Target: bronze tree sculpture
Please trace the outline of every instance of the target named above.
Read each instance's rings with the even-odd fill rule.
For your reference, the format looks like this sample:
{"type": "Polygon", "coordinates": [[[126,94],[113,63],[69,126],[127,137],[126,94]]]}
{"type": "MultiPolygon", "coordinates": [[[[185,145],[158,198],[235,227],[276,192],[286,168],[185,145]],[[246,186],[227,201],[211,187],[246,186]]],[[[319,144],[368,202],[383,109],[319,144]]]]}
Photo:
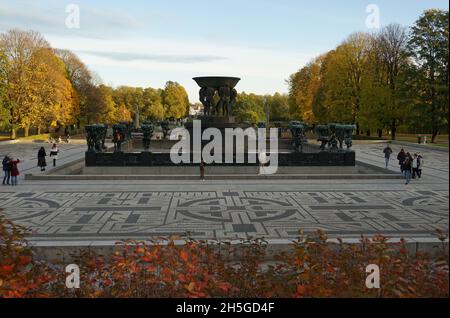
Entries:
{"type": "Polygon", "coordinates": [[[148,152],[150,148],[151,139],[154,131],[154,127],[153,123],[149,121],[145,121],[142,125],[141,127],[143,134],[143,147],[145,152],[148,152]]]}
{"type": "Polygon", "coordinates": [[[303,148],[304,146],[307,142],[306,134],[305,134],[308,128],[307,124],[297,121],[291,121],[289,125],[293,138],[293,148],[294,148],[296,152],[303,152],[303,148]]]}

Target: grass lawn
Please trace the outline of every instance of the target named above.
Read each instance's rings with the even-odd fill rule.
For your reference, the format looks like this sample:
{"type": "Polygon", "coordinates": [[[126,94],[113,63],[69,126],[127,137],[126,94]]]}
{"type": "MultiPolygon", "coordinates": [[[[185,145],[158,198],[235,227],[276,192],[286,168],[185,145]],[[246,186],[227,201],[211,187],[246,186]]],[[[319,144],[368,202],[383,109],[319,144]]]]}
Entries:
{"type": "MultiPolygon", "coordinates": [[[[427,136],[427,145],[440,147],[444,148],[448,148],[449,146],[448,139],[448,135],[438,135],[434,144],[431,144],[431,135],[425,134],[422,136],[427,136]]],[[[420,134],[397,134],[396,139],[398,141],[403,141],[413,143],[417,143],[418,141],[418,135],[420,134]]],[[[387,135],[383,135],[381,139],[377,136],[373,136],[369,137],[362,135],[358,135],[360,136],[354,136],[354,140],[390,140],[391,136],[387,135]]]]}
{"type": "Polygon", "coordinates": [[[42,134],[40,135],[34,135],[26,137],[21,137],[18,139],[23,140],[48,140],[50,136],[50,134],[42,134]]]}
{"type": "MultiPolygon", "coordinates": [[[[26,137],[19,137],[16,139],[21,140],[29,141],[38,140],[43,140],[47,141],[50,136],[50,134],[43,134],[39,135],[34,135],[26,137]]],[[[10,140],[10,137],[6,135],[0,135],[0,141],[5,140],[10,140]]]]}

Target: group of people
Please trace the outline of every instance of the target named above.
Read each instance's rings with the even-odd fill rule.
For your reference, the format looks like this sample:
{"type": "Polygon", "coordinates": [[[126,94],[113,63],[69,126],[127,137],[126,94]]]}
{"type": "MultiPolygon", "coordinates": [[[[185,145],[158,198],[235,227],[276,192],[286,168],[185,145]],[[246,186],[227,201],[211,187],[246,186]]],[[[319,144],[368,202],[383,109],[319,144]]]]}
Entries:
{"type": "MultiPolygon", "coordinates": [[[[57,143],[61,144],[63,141],[62,137],[60,136],[56,139],[52,138],[54,137],[49,137],[48,142],[52,144],[57,143]]],[[[70,143],[70,135],[68,134],[66,134],[64,141],[66,143],[70,143]]]]}
{"type": "MultiPolygon", "coordinates": [[[[406,152],[404,148],[403,147],[397,156],[398,163],[400,167],[401,172],[404,176],[407,184],[411,183],[411,179],[416,179],[416,176],[419,180],[422,176],[422,171],[424,163],[423,157],[420,153],[416,153],[412,156],[410,152],[406,152]]],[[[386,170],[389,166],[390,156],[392,155],[393,151],[388,144],[387,147],[383,151],[385,158],[386,170]]]]}
{"type": "Polygon", "coordinates": [[[19,172],[18,165],[21,161],[17,158],[15,159],[8,157],[10,156],[5,156],[2,162],[2,166],[4,174],[3,183],[3,185],[9,185],[16,186],[17,184],[17,177],[18,177],[20,173],[19,172]]]}
{"type": "MultiPolygon", "coordinates": [[[[2,185],[8,185],[17,186],[18,182],[17,179],[20,174],[18,164],[19,166],[20,161],[18,158],[14,159],[6,155],[2,162],[2,166],[4,174],[3,181],[2,185]]],[[[38,152],[38,167],[40,167],[41,171],[45,171],[47,166],[46,159],[47,155],[44,147],[41,147],[38,152]]],[[[50,151],[50,156],[53,160],[53,166],[55,167],[59,152],[58,146],[54,143],[50,151]]]]}
{"type": "MultiPolygon", "coordinates": [[[[41,171],[45,171],[46,169],[47,164],[46,160],[47,154],[44,147],[41,147],[38,153],[38,165],[41,169],[41,171]]],[[[50,151],[50,158],[54,159],[53,160],[53,167],[55,167],[56,166],[56,162],[58,158],[59,151],[58,147],[56,143],[54,143],[50,151]]]]}

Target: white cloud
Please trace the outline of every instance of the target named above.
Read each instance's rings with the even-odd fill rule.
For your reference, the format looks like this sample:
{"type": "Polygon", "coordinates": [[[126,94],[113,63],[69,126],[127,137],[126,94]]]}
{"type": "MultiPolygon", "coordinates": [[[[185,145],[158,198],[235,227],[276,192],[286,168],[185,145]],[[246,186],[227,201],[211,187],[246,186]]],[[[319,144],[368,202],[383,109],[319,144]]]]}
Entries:
{"type": "Polygon", "coordinates": [[[177,80],[187,88],[192,102],[197,101],[198,89],[193,81],[191,77],[207,75],[228,76],[235,76],[243,78],[238,90],[262,94],[287,91],[285,80],[302,65],[308,62],[310,58],[309,54],[300,54],[282,50],[273,50],[225,46],[199,40],[181,42],[175,39],[153,39],[138,38],[123,40],[99,40],[53,36],[48,38],[53,46],[73,50],[94,70],[98,71],[106,83],[116,85],[134,85],[145,86],[149,83],[158,83],[160,88],[168,80],[177,80]],[[191,60],[195,60],[195,63],[186,63],[186,57],[191,60]],[[93,50],[93,48],[101,48],[101,50],[93,50]],[[220,57],[215,59],[210,57],[220,57]]]}
{"type": "Polygon", "coordinates": [[[115,86],[122,85],[150,86],[161,87],[169,80],[178,81],[187,88],[191,101],[196,102],[198,95],[198,88],[192,80],[194,76],[212,75],[235,76],[243,78],[237,89],[262,94],[287,91],[285,81],[289,76],[310,59],[311,54],[295,52],[291,52],[283,48],[277,49],[254,48],[254,44],[234,46],[230,44],[217,43],[215,38],[207,40],[192,34],[177,35],[177,38],[166,37],[162,38],[148,37],[142,34],[140,28],[145,28],[140,21],[125,13],[112,11],[81,4],[81,29],[66,29],[65,24],[65,6],[69,3],[52,0],[38,1],[20,0],[7,4],[0,0],[0,31],[12,28],[32,29],[43,33],[53,47],[72,50],[77,53],[86,64],[103,78],[104,82],[115,86]]]}
{"type": "Polygon", "coordinates": [[[0,1],[0,32],[13,28],[32,29],[47,34],[55,34],[69,36],[77,36],[93,38],[112,38],[124,35],[127,31],[140,28],[142,24],[140,21],[124,12],[119,12],[109,9],[101,9],[85,4],[80,4],[80,13],[81,27],[78,29],[71,29],[67,28],[65,22],[67,16],[66,7],[70,2],[54,1],[38,1],[18,0],[13,3],[6,4],[0,1]]]}

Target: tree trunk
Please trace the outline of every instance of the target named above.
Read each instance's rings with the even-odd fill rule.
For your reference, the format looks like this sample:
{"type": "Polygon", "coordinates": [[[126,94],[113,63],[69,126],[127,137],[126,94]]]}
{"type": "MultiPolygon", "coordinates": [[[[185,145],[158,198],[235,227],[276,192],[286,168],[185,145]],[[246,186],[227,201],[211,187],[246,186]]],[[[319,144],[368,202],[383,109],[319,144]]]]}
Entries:
{"type": "Polygon", "coordinates": [[[439,133],[437,129],[433,128],[431,143],[433,144],[436,143],[436,139],[438,135],[438,133],[439,133]]]}
{"type": "Polygon", "coordinates": [[[24,137],[28,137],[29,136],[29,132],[30,128],[31,127],[28,126],[24,127],[24,137]]]}
{"type": "Polygon", "coordinates": [[[436,93],[435,86],[435,75],[434,68],[432,68],[431,71],[431,79],[432,83],[431,88],[431,118],[432,134],[432,138],[431,143],[435,143],[435,140],[437,136],[439,128],[438,127],[438,121],[436,93]]]}
{"type": "Polygon", "coordinates": [[[12,129],[11,130],[10,138],[13,140],[15,140],[17,137],[16,129],[14,128],[12,129]]]}
{"type": "Polygon", "coordinates": [[[381,140],[382,136],[382,129],[378,129],[378,138],[380,138],[381,140]]]}
{"type": "Polygon", "coordinates": [[[366,134],[369,138],[371,136],[371,132],[372,131],[368,130],[367,129],[366,134]]]}
{"type": "Polygon", "coordinates": [[[391,123],[391,138],[392,140],[396,140],[396,136],[397,124],[395,119],[393,119],[391,123]]]}
{"type": "Polygon", "coordinates": [[[37,135],[41,135],[41,131],[42,131],[40,126],[39,128],[38,126],[37,131],[37,135]]]}

